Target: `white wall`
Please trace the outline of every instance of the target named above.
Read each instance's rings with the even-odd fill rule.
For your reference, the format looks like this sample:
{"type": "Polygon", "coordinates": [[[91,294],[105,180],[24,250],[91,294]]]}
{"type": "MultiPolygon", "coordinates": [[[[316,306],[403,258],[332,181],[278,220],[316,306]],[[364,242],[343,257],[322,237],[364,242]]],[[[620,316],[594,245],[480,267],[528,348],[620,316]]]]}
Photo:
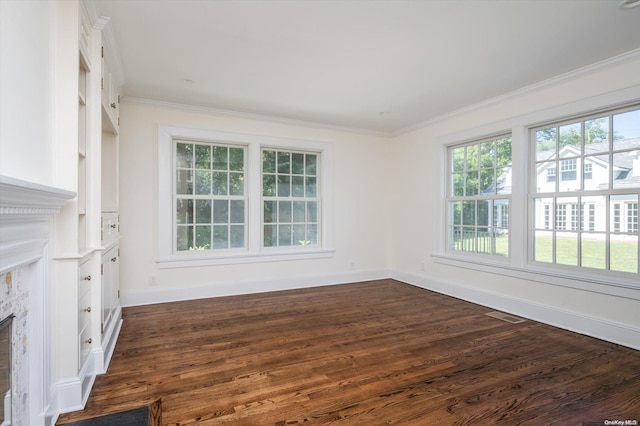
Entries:
{"type": "Polygon", "coordinates": [[[0,174],[38,183],[45,184],[52,184],[52,156],[54,109],[54,50],[56,42],[55,37],[55,2],[4,0],[0,2],[0,174]]]}
{"type": "Polygon", "coordinates": [[[531,317],[577,331],[640,347],[640,294],[633,298],[614,296],[474,270],[466,269],[435,262],[431,255],[436,251],[433,242],[437,240],[438,227],[434,225],[441,207],[442,153],[441,141],[446,140],[448,135],[485,136],[492,131],[503,130],[497,122],[515,120],[519,117],[554,110],[571,109],[571,105],[589,105],[589,98],[613,99],[640,92],[640,54],[636,54],[609,65],[595,67],[585,72],[575,73],[572,77],[514,95],[426,125],[422,128],[396,137],[394,141],[397,180],[394,204],[406,205],[392,238],[392,264],[394,275],[412,283],[531,317]]]}
{"type": "Polygon", "coordinates": [[[120,157],[121,279],[121,296],[123,305],[147,303],[188,298],[224,295],[345,282],[389,276],[388,238],[388,204],[386,197],[392,189],[390,180],[391,172],[388,151],[388,139],[369,135],[213,114],[203,110],[190,110],[134,101],[121,104],[120,157]],[[157,254],[157,208],[158,204],[157,159],[158,125],[176,126],[328,142],[333,145],[334,201],[334,238],[335,254],[331,258],[170,269],[159,269],[155,261],[157,254]],[[157,277],[157,286],[150,285],[151,276],[157,277]]]}

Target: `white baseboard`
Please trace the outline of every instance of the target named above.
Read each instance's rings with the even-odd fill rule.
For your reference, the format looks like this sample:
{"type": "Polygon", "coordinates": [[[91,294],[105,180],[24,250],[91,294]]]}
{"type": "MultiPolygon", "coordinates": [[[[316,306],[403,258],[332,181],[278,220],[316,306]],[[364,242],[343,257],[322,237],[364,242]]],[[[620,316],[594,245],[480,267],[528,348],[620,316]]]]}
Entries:
{"type": "Polygon", "coordinates": [[[204,298],[228,296],[286,290],[350,283],[355,282],[389,278],[392,274],[387,270],[374,270],[372,271],[349,271],[340,273],[309,276],[298,276],[294,277],[248,281],[236,281],[217,283],[208,286],[160,288],[147,291],[131,291],[121,290],[121,302],[123,307],[143,305],[204,298]]]}
{"type": "Polygon", "coordinates": [[[392,271],[392,278],[419,287],[506,312],[570,331],[586,335],[635,349],[640,350],[640,329],[623,324],[621,324],[582,314],[507,296],[463,286],[453,283],[432,280],[425,276],[399,271],[392,271]]]}

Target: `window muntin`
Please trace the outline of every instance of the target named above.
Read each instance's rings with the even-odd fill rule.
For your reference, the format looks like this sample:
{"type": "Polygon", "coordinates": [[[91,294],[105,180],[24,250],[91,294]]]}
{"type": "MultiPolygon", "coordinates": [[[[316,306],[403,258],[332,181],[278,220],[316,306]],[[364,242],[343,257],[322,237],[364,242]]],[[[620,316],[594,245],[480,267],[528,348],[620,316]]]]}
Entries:
{"type": "Polygon", "coordinates": [[[246,246],[246,192],[244,183],[245,177],[245,147],[199,142],[175,140],[174,144],[175,150],[174,231],[174,251],[245,249],[246,246]]]}
{"type": "Polygon", "coordinates": [[[319,154],[312,152],[303,152],[268,149],[262,149],[262,169],[263,247],[317,246],[319,242],[320,209],[319,184],[319,154]]]}
{"type": "Polygon", "coordinates": [[[509,208],[511,188],[511,137],[504,136],[451,147],[448,151],[450,184],[448,194],[447,248],[452,252],[465,252],[504,256],[509,255],[509,208]]]}
{"type": "Polygon", "coordinates": [[[592,268],[606,271],[638,273],[638,234],[633,204],[637,202],[640,186],[640,109],[635,107],[559,124],[534,128],[530,132],[533,152],[532,170],[536,173],[531,196],[534,228],[531,234],[533,251],[532,261],[592,268]],[[546,206],[554,206],[554,223],[550,225],[546,206]],[[558,179],[549,180],[549,169],[556,169],[560,171],[558,179]],[[581,225],[578,230],[578,217],[581,225]]]}

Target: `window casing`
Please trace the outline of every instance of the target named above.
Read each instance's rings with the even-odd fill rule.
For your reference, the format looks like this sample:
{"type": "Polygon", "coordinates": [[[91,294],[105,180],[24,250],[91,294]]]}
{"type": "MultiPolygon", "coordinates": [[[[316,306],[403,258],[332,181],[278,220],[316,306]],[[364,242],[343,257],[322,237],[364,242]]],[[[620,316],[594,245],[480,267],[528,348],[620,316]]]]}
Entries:
{"type": "Polygon", "coordinates": [[[158,263],[161,268],[196,266],[329,257],[333,255],[332,180],[332,147],[329,143],[166,126],[160,126],[158,134],[158,263]],[[285,172],[284,160],[274,174],[270,173],[264,162],[270,153],[291,159],[285,172]],[[264,232],[268,226],[276,226],[276,240],[269,240],[264,232]],[[265,217],[266,203],[276,203],[275,215],[265,217]],[[275,192],[269,195],[267,181],[275,177],[275,192]]]}

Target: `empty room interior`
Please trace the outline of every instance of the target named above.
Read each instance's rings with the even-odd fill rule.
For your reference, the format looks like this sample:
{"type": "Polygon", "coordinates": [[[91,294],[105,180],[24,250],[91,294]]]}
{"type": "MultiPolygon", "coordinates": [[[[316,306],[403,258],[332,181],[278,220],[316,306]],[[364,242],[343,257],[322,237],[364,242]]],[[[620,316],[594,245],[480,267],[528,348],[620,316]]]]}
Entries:
{"type": "Polygon", "coordinates": [[[448,0],[239,0],[0,0],[0,397],[1,425],[276,425],[309,424],[380,425],[526,424],[637,425],[640,420],[640,255],[638,224],[640,189],[640,0],[448,0]]]}

